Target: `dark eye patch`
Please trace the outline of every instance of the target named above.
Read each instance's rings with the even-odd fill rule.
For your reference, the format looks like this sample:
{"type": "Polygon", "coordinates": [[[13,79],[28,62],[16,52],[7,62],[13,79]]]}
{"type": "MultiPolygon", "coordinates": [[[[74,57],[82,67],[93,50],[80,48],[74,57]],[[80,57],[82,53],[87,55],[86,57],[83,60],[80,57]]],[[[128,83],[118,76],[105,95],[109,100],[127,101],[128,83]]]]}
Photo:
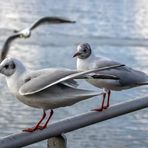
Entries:
{"type": "Polygon", "coordinates": [[[7,69],[9,68],[9,65],[7,64],[3,67],[7,69]]]}
{"type": "Polygon", "coordinates": [[[82,50],[85,52],[87,52],[87,49],[82,50]]]}

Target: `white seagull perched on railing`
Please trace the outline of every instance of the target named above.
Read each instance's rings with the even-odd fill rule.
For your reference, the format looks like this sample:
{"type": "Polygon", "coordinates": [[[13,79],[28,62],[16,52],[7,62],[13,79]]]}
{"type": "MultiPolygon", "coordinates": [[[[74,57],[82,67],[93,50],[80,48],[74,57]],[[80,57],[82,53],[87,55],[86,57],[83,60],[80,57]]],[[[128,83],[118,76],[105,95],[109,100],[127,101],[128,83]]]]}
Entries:
{"type": "MultiPolygon", "coordinates": [[[[43,115],[39,122],[34,126],[35,127],[25,129],[24,131],[32,132],[38,129],[42,129],[46,128],[49,121],[53,113],[53,109],[72,105],[80,101],[99,95],[99,94],[100,93],[89,90],[81,89],[76,87],[77,85],[76,81],[73,79],[86,79],[92,77],[94,72],[99,71],[97,72],[107,69],[123,66],[124,65],[119,64],[112,66],[101,68],[94,70],[90,70],[83,72],[79,72],[75,70],[66,69],[62,68],[51,68],[32,71],[28,70],[21,61],[18,60],[14,58],[6,58],[1,62],[0,67],[0,73],[6,76],[6,79],[9,90],[13,93],[16,98],[25,104],[32,107],[39,108],[43,109],[43,115]],[[47,110],[50,109],[51,111],[49,116],[46,121],[44,125],[41,126],[41,122],[42,122],[46,115],[46,110],[47,110]]],[[[106,75],[98,74],[98,78],[96,79],[103,78],[118,79],[117,77],[106,75]]]]}
{"type": "Polygon", "coordinates": [[[75,23],[75,21],[72,21],[68,19],[60,17],[51,17],[45,16],[47,17],[43,17],[39,19],[34,22],[28,27],[24,29],[19,31],[15,30],[13,35],[9,36],[6,40],[2,48],[0,57],[0,61],[4,60],[6,57],[9,51],[9,48],[11,44],[15,39],[22,38],[29,38],[31,35],[31,31],[33,30],[42,24],[56,24],[71,23],[75,23]]]}
{"type": "MultiPolygon", "coordinates": [[[[87,79],[88,82],[97,87],[102,88],[103,88],[103,97],[102,104],[100,109],[94,109],[97,111],[102,111],[103,109],[107,109],[109,106],[110,97],[111,91],[112,90],[118,91],[131,88],[140,86],[144,85],[148,85],[148,76],[143,72],[136,70],[133,69],[127,66],[121,66],[123,67],[118,67],[106,70],[99,72],[99,74],[103,74],[115,76],[119,78],[118,80],[101,79],[95,80],[97,79],[87,79]],[[107,105],[104,105],[106,94],[108,94],[107,105]]],[[[82,71],[89,70],[106,67],[107,66],[111,66],[116,64],[120,64],[120,63],[104,57],[97,57],[93,52],[93,51],[88,43],[84,43],[79,45],[78,44],[76,52],[73,57],[77,57],[77,70],[82,71]]],[[[94,78],[97,78],[98,74],[98,72],[97,71],[94,75],[94,78]]]]}

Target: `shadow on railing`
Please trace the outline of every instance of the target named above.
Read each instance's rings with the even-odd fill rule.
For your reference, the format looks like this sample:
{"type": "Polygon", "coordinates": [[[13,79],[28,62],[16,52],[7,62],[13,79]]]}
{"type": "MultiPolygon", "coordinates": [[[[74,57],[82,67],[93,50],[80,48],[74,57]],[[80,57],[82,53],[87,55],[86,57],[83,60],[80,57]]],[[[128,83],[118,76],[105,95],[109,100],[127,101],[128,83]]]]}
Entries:
{"type": "MultiPolygon", "coordinates": [[[[106,120],[119,116],[142,109],[148,107],[148,96],[141,98],[132,100],[122,103],[112,106],[108,109],[102,112],[99,112],[91,111],[87,113],[79,115],[64,119],[60,121],[53,123],[43,130],[39,130],[31,133],[23,132],[22,132],[5,137],[0,139],[0,148],[18,148],[32,144],[37,142],[54,137],[57,137],[56,141],[57,140],[58,141],[62,139],[63,138],[58,138],[59,135],[76,130],[90,125],[93,124],[106,120]]],[[[61,141],[61,145],[59,147],[55,145],[56,146],[49,146],[51,145],[52,145],[51,139],[50,139],[48,145],[50,148],[65,148],[66,146],[65,142],[62,147],[62,143],[64,143],[61,141]]]]}

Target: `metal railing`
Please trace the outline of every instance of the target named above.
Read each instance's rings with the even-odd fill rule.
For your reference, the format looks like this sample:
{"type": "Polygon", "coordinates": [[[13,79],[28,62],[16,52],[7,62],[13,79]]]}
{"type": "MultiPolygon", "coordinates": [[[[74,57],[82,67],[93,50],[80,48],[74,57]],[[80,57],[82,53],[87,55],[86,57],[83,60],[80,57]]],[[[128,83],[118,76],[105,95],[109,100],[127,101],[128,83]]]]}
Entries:
{"type": "Polygon", "coordinates": [[[43,140],[58,136],[59,135],[76,130],[93,124],[106,120],[119,116],[142,109],[148,107],[148,96],[141,98],[132,100],[122,103],[112,106],[106,110],[102,111],[104,112],[100,112],[90,111],[90,112],[79,115],[64,119],[54,123],[50,124],[47,128],[43,130],[39,130],[31,133],[23,132],[22,132],[5,137],[0,139],[0,148],[18,148],[32,144],[43,140]]]}

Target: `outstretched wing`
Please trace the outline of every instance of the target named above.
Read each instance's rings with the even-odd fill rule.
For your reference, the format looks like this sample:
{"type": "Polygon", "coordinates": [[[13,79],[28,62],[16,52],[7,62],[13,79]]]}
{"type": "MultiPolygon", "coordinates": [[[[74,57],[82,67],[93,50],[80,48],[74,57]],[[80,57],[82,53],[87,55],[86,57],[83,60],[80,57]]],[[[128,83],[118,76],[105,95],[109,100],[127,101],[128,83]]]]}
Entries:
{"type": "Polygon", "coordinates": [[[65,18],[57,17],[53,17],[45,16],[47,17],[43,17],[37,20],[30,26],[30,30],[32,30],[39,26],[39,25],[44,24],[54,24],[69,23],[75,23],[75,21],[72,21],[65,18]]]}
{"type": "Polygon", "coordinates": [[[16,34],[9,36],[4,43],[4,44],[2,48],[0,57],[0,61],[3,61],[6,57],[9,51],[10,46],[12,42],[16,39],[20,37],[20,35],[21,34],[17,33],[16,34]]]}
{"type": "Polygon", "coordinates": [[[106,67],[93,70],[90,70],[82,72],[78,72],[67,70],[58,70],[52,71],[54,70],[45,73],[41,73],[41,74],[37,76],[32,78],[32,74],[31,74],[25,78],[27,79],[27,77],[29,77],[31,78],[27,80],[29,81],[25,81],[24,85],[20,88],[19,93],[22,95],[30,95],[41,91],[52,86],[62,83],[65,85],[64,83],[68,83],[69,80],[85,78],[89,78],[90,76],[86,74],[92,73],[98,71],[100,71],[116,67],[124,66],[122,65],[113,65],[115,66],[106,67]]]}
{"type": "Polygon", "coordinates": [[[15,33],[19,33],[23,35],[21,36],[27,37],[25,38],[29,37],[29,36],[31,31],[42,24],[55,24],[70,23],[75,23],[75,21],[72,21],[68,19],[60,17],[53,17],[45,16],[47,17],[43,17],[35,21],[28,27],[22,30],[14,30],[15,33]],[[29,34],[29,35],[25,36],[27,35],[23,34],[23,33],[27,32],[25,31],[30,32],[26,34],[29,34]]]}

